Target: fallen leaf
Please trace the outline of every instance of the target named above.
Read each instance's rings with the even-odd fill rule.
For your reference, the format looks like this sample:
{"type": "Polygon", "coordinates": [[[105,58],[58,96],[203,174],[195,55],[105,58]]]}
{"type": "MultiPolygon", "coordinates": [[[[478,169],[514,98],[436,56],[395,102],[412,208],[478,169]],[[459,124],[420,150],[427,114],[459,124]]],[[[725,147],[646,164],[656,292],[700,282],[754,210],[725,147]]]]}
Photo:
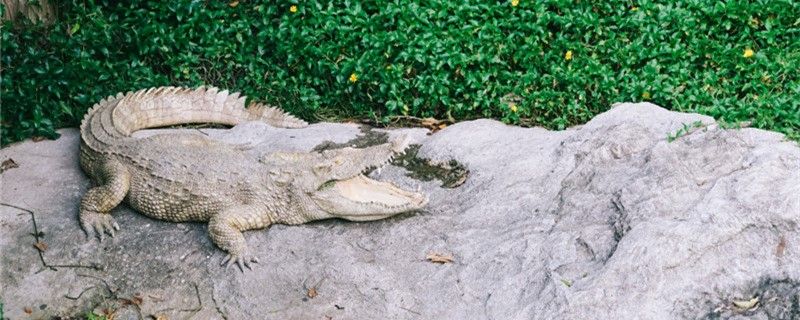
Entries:
{"type": "Polygon", "coordinates": [[[424,127],[432,131],[430,133],[434,133],[447,127],[448,123],[444,120],[439,120],[434,118],[428,117],[430,118],[424,118],[420,120],[419,121],[420,126],[424,127]]]}
{"type": "Polygon", "coordinates": [[[574,284],[573,283],[571,280],[565,279],[561,279],[561,281],[566,287],[570,287],[574,284]]]}
{"type": "Polygon", "coordinates": [[[452,255],[447,255],[436,253],[431,253],[427,254],[426,259],[430,261],[430,262],[443,264],[447,263],[451,263],[455,260],[454,259],[452,255]]]}
{"type": "Polygon", "coordinates": [[[238,6],[239,2],[240,1],[233,1],[229,3],[229,6],[233,8],[237,6],[238,6]]]}
{"type": "Polygon", "coordinates": [[[778,243],[775,254],[777,257],[781,257],[784,255],[785,249],[787,244],[786,239],[784,236],[781,236],[778,243]]]}
{"type": "Polygon", "coordinates": [[[31,314],[32,313],[32,309],[29,307],[24,307],[23,311],[27,314],[31,314]]]}
{"type": "Polygon", "coordinates": [[[44,136],[34,136],[30,139],[34,142],[38,142],[42,141],[46,139],[44,136]]]}
{"type": "Polygon", "coordinates": [[[426,118],[424,118],[420,121],[420,125],[425,127],[432,128],[436,126],[440,123],[440,121],[434,118],[430,117],[426,118]]]}
{"type": "Polygon", "coordinates": [[[749,300],[734,300],[733,303],[737,308],[744,310],[748,310],[753,308],[757,305],[759,301],[759,297],[755,297],[749,300]]]}
{"type": "Polygon", "coordinates": [[[317,289],[313,287],[309,289],[308,288],[307,295],[308,297],[313,299],[314,298],[318,295],[317,289]]]}
{"type": "Polygon", "coordinates": [[[41,241],[39,241],[35,243],[34,246],[36,248],[40,251],[43,252],[47,250],[48,249],[48,245],[45,243],[41,241]]]}
{"type": "Polygon", "coordinates": [[[168,320],[168,317],[164,314],[159,314],[155,316],[155,320],[168,320]]]}
{"type": "Polygon", "coordinates": [[[0,173],[1,173],[7,170],[15,168],[18,168],[19,166],[13,159],[9,158],[9,159],[3,161],[1,165],[0,163],[0,173]]]}

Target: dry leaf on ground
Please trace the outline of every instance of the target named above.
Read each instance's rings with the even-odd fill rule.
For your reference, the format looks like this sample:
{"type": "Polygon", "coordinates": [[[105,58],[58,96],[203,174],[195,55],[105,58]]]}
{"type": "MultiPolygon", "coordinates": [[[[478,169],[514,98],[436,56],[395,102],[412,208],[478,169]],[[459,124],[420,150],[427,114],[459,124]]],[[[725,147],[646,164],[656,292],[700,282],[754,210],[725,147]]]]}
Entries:
{"type": "Polygon", "coordinates": [[[430,133],[434,133],[447,127],[447,125],[448,125],[446,120],[440,120],[433,118],[424,118],[420,120],[420,125],[432,131],[430,133]]]}
{"type": "Polygon", "coordinates": [[[430,261],[430,262],[443,264],[447,263],[451,263],[454,261],[454,257],[451,255],[446,255],[438,253],[431,253],[427,254],[426,259],[430,261]]]}
{"type": "Polygon", "coordinates": [[[308,288],[307,295],[308,297],[313,299],[314,298],[318,295],[317,289],[313,287],[309,289],[308,288]]]}
{"type": "Polygon", "coordinates": [[[440,121],[434,118],[428,117],[430,118],[424,118],[420,120],[420,125],[425,127],[430,128],[438,127],[438,126],[440,123],[440,121]]]}
{"type": "Polygon", "coordinates": [[[41,241],[34,243],[34,247],[36,247],[39,251],[43,252],[47,250],[48,249],[48,245],[45,243],[41,241]]]}
{"type": "Polygon", "coordinates": [[[9,159],[3,161],[1,165],[0,163],[0,173],[13,168],[17,168],[19,166],[13,159],[9,158],[9,159]]]}
{"type": "Polygon", "coordinates": [[[759,297],[755,297],[749,300],[734,300],[733,303],[737,308],[744,310],[748,310],[753,308],[757,305],[759,301],[759,297]]]}

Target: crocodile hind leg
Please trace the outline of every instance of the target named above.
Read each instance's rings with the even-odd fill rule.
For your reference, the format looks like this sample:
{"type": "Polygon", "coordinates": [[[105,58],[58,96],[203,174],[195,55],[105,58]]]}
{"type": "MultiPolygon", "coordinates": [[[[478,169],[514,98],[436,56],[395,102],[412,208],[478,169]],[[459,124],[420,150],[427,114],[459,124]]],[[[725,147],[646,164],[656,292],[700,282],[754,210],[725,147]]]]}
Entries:
{"type": "Polygon", "coordinates": [[[93,168],[92,177],[101,184],[92,188],[86,192],[82,199],[79,218],[83,229],[88,238],[92,232],[96,233],[101,242],[104,237],[104,233],[107,233],[113,237],[115,230],[119,230],[119,226],[114,220],[110,213],[111,210],[122,202],[128,192],[130,184],[130,173],[122,164],[115,160],[110,160],[98,164],[98,167],[93,168]]]}
{"type": "Polygon", "coordinates": [[[251,270],[250,262],[258,263],[258,260],[250,254],[242,232],[247,230],[260,229],[269,226],[271,222],[263,207],[252,205],[239,205],[224,209],[220,213],[215,215],[210,219],[208,228],[212,241],[219,247],[228,252],[227,257],[223,260],[222,265],[228,267],[233,263],[237,264],[240,270],[244,271],[243,266],[251,270]]]}

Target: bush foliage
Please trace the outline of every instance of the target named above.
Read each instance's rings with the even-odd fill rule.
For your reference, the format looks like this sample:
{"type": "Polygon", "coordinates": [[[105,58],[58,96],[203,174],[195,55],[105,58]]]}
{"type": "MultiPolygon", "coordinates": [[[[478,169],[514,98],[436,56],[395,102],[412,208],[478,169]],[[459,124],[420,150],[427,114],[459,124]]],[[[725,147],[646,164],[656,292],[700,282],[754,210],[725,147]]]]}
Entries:
{"type": "Polygon", "coordinates": [[[2,29],[2,140],[4,144],[31,136],[53,136],[55,128],[78,125],[87,108],[109,94],[153,86],[170,85],[211,85],[243,92],[253,99],[270,102],[309,120],[369,117],[384,122],[397,115],[463,119],[493,117],[509,122],[559,129],[584,122],[619,101],[650,101],[673,110],[700,112],[728,122],[749,121],[756,127],[780,131],[797,140],[800,132],[800,2],[791,0],[719,1],[553,1],[313,1],[290,3],[275,1],[91,1],[59,0],[59,19],[52,27],[5,25],[2,29]]]}

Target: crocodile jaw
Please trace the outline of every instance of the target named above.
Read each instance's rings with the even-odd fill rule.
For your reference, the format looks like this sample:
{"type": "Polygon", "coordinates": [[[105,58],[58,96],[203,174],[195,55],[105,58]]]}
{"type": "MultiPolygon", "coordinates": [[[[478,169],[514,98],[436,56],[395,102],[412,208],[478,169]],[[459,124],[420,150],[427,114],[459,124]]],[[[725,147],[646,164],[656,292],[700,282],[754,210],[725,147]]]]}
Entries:
{"type": "Polygon", "coordinates": [[[333,217],[354,221],[367,221],[385,218],[396,214],[420,209],[428,203],[428,198],[423,194],[404,190],[388,182],[381,182],[370,179],[362,175],[358,175],[352,178],[334,181],[332,185],[321,189],[311,194],[311,198],[319,208],[333,217]]]}

